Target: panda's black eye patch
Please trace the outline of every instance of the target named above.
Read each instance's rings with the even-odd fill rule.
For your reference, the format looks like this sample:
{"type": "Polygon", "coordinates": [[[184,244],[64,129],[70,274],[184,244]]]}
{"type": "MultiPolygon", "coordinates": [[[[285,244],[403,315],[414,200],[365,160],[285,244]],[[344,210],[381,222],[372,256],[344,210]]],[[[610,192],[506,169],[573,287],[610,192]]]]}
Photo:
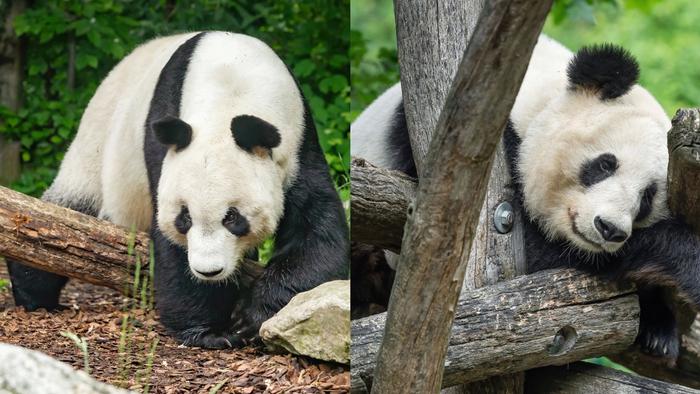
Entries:
{"type": "Polygon", "coordinates": [[[588,187],[600,182],[613,175],[614,175],[618,167],[618,162],[616,156],[610,153],[604,153],[592,160],[588,161],[582,165],[579,175],[580,182],[583,186],[588,187]]]}
{"type": "Polygon", "coordinates": [[[182,234],[186,234],[191,227],[192,223],[191,217],[188,209],[186,206],[182,206],[180,212],[177,216],[175,220],[175,229],[182,234]]]}
{"type": "Polygon", "coordinates": [[[243,236],[247,235],[250,231],[249,223],[245,217],[234,207],[230,207],[227,212],[225,216],[222,220],[222,225],[230,232],[234,235],[239,236],[243,236]]]}
{"type": "Polygon", "coordinates": [[[255,153],[257,149],[263,148],[270,155],[272,148],[276,147],[280,144],[281,140],[280,134],[277,128],[264,120],[252,115],[241,115],[233,118],[231,124],[231,128],[234,139],[238,146],[250,153],[255,153]]]}
{"type": "Polygon", "coordinates": [[[641,221],[647,218],[650,214],[652,210],[652,206],[653,200],[657,192],[657,187],[656,183],[652,183],[644,190],[642,196],[638,213],[635,218],[635,222],[641,221]]]}

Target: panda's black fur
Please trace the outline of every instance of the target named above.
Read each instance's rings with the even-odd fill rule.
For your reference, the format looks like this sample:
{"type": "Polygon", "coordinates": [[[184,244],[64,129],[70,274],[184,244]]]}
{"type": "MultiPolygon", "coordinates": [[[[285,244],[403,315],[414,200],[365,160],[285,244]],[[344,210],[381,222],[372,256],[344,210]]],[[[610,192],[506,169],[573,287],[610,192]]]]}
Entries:
{"type": "MultiPolygon", "coordinates": [[[[653,355],[674,358],[678,355],[679,340],[675,312],[668,296],[667,287],[676,288],[682,296],[696,308],[700,307],[700,240],[680,218],[663,219],[649,227],[636,229],[621,249],[612,254],[604,252],[593,254],[578,251],[565,241],[548,241],[539,225],[528,216],[523,203],[523,184],[517,168],[521,140],[514,128],[513,123],[509,121],[503,135],[503,144],[515,191],[514,207],[524,218],[525,247],[528,273],[556,267],[573,267],[604,276],[613,280],[631,280],[637,284],[640,303],[640,329],[637,341],[642,350],[653,355]]],[[[593,93],[602,101],[612,100],[628,92],[638,79],[639,71],[636,61],[625,49],[611,45],[585,47],[577,53],[568,66],[569,89],[580,89],[593,93]]],[[[387,167],[406,172],[403,168],[411,168],[413,161],[404,121],[392,121],[391,128],[384,134],[392,140],[386,146],[394,151],[386,153],[390,160],[387,167]]],[[[353,294],[353,302],[359,304],[365,301],[362,296],[368,293],[376,293],[376,289],[357,289],[353,294]]],[[[644,199],[654,192],[651,185],[645,192],[639,215],[644,215],[644,199]]],[[[353,245],[353,257],[361,255],[361,245],[353,245]]],[[[396,116],[403,116],[403,101],[396,112],[396,116]]],[[[586,183],[586,174],[582,173],[580,182],[586,183]]],[[[353,266],[361,264],[353,260],[353,266]]]]}
{"type": "MultiPolygon", "coordinates": [[[[303,97],[305,127],[297,153],[298,169],[295,181],[284,191],[284,213],[275,231],[275,250],[262,275],[247,294],[240,291],[235,281],[203,282],[194,279],[188,267],[187,249],[170,241],[158,227],[157,216],[158,188],[162,165],[169,147],[156,134],[157,123],[162,119],[178,119],[185,76],[191,59],[200,40],[208,33],[203,32],[192,37],[178,47],[161,70],[145,123],[146,132],[143,148],[153,210],[151,233],[155,254],[155,287],[156,305],[161,321],[168,330],[186,345],[214,348],[239,346],[256,339],[260,324],[282,308],[294,295],[330,280],[347,279],[349,267],[349,239],[344,210],[332,182],[307,102],[303,97]]],[[[8,262],[16,303],[31,311],[38,308],[57,309],[61,289],[66,284],[66,278],[24,266],[14,262],[8,262]]],[[[185,149],[190,140],[186,132],[171,142],[179,149],[185,149]]],[[[257,258],[257,251],[250,251],[246,256],[257,258]]],[[[229,168],[230,176],[235,177],[237,168],[229,168]]],[[[84,213],[95,213],[94,208],[86,207],[84,213]]],[[[80,211],[78,206],[62,203],[80,211]]]]}

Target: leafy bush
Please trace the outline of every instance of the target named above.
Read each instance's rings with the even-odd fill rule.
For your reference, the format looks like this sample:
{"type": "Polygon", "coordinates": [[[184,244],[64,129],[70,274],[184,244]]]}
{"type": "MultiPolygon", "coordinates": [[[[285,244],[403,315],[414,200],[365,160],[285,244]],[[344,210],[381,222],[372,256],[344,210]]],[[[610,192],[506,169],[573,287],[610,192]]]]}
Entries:
{"type": "Polygon", "coordinates": [[[288,65],[297,78],[312,110],[321,143],[342,197],[348,199],[350,95],[348,50],[349,46],[349,0],[334,1],[318,0],[289,2],[242,0],[201,0],[189,2],[171,0],[143,3],[126,0],[66,0],[59,2],[48,0],[36,0],[34,6],[15,18],[14,29],[26,42],[26,71],[23,82],[24,100],[22,108],[16,112],[0,107],[0,135],[21,142],[23,168],[21,178],[12,186],[19,191],[37,196],[50,184],[66,149],[77,130],[81,114],[100,82],[114,65],[137,45],[154,37],[186,31],[207,30],[224,30],[243,33],[258,37],[270,45],[288,65]]]}

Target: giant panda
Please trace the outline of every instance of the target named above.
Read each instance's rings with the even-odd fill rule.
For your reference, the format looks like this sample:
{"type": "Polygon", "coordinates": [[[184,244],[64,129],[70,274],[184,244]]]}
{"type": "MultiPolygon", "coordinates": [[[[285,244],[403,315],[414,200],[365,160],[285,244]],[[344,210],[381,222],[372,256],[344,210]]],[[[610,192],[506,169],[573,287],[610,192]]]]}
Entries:
{"type": "MultiPolygon", "coordinates": [[[[540,36],[510,115],[503,139],[504,149],[516,190],[516,208],[525,215],[525,250],[529,272],[555,267],[570,266],[618,279],[630,279],[637,283],[640,301],[640,330],[637,341],[644,352],[674,359],[678,353],[679,342],[674,310],[664,295],[664,286],[673,286],[695,307],[700,306],[700,241],[681,220],[671,217],[667,203],[667,133],[671,125],[662,108],[649,92],[636,83],[640,69],[632,55],[621,47],[608,44],[584,47],[575,54],[554,40],[540,36]]],[[[380,166],[417,176],[407,133],[400,87],[398,83],[383,94],[365,110],[351,126],[352,154],[380,166]]],[[[362,296],[353,294],[354,301],[362,296]]]]}
{"type": "MultiPolygon", "coordinates": [[[[292,296],[329,280],[346,279],[349,271],[349,239],[344,211],[332,182],[308,106],[291,73],[271,48],[257,39],[245,35],[214,31],[183,34],[158,38],[139,46],[113,69],[98,88],[82,116],[79,129],[44,200],[151,233],[155,251],[155,294],[160,320],[171,334],[187,345],[209,348],[238,346],[256,339],[260,324],[287,303],[292,296]],[[240,291],[235,280],[240,261],[269,236],[274,236],[275,250],[262,275],[247,294],[240,291]]],[[[8,261],[15,302],[29,310],[59,308],[59,294],[67,278],[8,261]]]]}

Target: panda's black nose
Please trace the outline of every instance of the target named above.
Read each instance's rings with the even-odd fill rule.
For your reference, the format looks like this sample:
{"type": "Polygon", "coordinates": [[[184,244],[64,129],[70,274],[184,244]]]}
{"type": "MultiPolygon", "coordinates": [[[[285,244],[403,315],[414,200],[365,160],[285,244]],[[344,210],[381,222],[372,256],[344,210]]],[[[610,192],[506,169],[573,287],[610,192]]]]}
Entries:
{"type": "Polygon", "coordinates": [[[213,271],[207,272],[198,271],[196,272],[206,277],[213,277],[219,274],[224,270],[222,269],[224,268],[213,271]]]}
{"type": "Polygon", "coordinates": [[[619,229],[613,224],[605,220],[600,218],[600,216],[596,216],[594,220],[595,227],[606,241],[615,242],[617,243],[625,241],[629,235],[627,233],[619,229]]]}

